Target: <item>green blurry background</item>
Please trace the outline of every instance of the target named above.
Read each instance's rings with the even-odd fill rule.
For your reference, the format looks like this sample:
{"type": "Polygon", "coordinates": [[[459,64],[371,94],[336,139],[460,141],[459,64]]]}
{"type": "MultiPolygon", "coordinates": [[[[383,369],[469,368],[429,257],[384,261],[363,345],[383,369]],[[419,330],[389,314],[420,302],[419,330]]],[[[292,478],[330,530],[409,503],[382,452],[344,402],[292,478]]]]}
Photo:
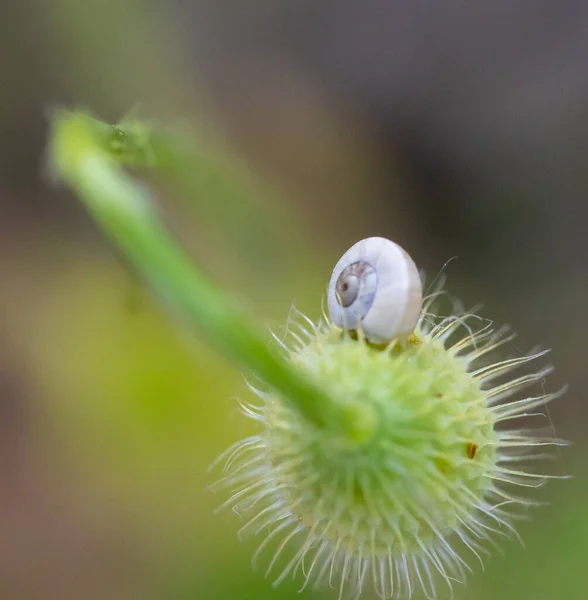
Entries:
{"type": "MultiPolygon", "coordinates": [[[[212,512],[225,498],[205,491],[219,473],[208,473],[208,465],[227,446],[250,431],[232,398],[247,395],[239,371],[171,323],[143,290],[70,194],[52,184],[43,171],[49,109],[55,105],[82,106],[113,122],[138,103],[145,118],[187,123],[213,155],[250,170],[260,196],[229,169],[221,185],[204,175],[198,197],[180,198],[159,187],[168,222],[201,266],[238,297],[263,327],[281,327],[292,302],[317,319],[331,267],[347,247],[365,235],[386,235],[402,244],[432,279],[450,257],[449,286],[469,306],[483,300],[487,317],[510,323],[521,333],[516,345],[526,351],[537,343],[552,347],[557,370],[548,383],[551,390],[568,381],[571,391],[549,411],[558,435],[574,442],[552,466],[557,473],[574,473],[575,479],[551,484],[535,496],[550,503],[519,527],[527,548],[510,541],[456,595],[469,600],[576,600],[588,597],[588,521],[586,351],[588,289],[586,247],[588,180],[588,5],[571,0],[410,2],[365,0],[0,0],[0,598],[9,600],[130,599],[297,599],[296,585],[286,583],[277,590],[248,564],[256,541],[237,541],[238,517],[212,512]]],[[[331,598],[330,593],[303,593],[305,598],[331,598]]]]}

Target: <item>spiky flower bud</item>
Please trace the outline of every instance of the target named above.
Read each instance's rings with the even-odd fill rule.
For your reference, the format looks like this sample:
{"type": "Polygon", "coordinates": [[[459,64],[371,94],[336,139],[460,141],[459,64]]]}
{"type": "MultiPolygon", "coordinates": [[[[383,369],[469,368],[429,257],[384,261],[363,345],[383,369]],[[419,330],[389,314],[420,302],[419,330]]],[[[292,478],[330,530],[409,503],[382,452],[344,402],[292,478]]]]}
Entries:
{"type": "Polygon", "coordinates": [[[350,333],[335,326],[326,315],[317,325],[299,312],[288,324],[288,340],[278,340],[292,363],[344,405],[355,402],[366,408],[366,421],[358,424],[359,436],[338,435],[309,421],[279,394],[253,389],[262,401],[255,404],[241,403],[244,414],[260,423],[259,433],[234,445],[220,459],[226,459],[224,476],[217,486],[230,488],[233,494],[225,504],[248,520],[240,532],[264,535],[254,560],[271,544],[276,549],[266,572],[276,571],[275,586],[289,576],[300,575],[304,586],[327,583],[338,588],[341,596],[357,597],[369,583],[382,598],[409,597],[417,586],[430,598],[435,598],[437,581],[463,580],[469,568],[466,551],[483,561],[484,542],[495,534],[516,535],[511,507],[533,504],[516,493],[514,487],[536,487],[549,477],[522,467],[535,447],[564,443],[552,438],[537,437],[531,431],[501,427],[501,423],[518,419],[562,393],[516,398],[519,392],[548,375],[550,367],[512,377],[511,373],[544,355],[545,351],[491,362],[487,359],[514,337],[465,311],[444,318],[435,315],[432,306],[442,292],[436,291],[426,299],[413,335],[384,344],[372,344],[359,329],[350,333]]]}

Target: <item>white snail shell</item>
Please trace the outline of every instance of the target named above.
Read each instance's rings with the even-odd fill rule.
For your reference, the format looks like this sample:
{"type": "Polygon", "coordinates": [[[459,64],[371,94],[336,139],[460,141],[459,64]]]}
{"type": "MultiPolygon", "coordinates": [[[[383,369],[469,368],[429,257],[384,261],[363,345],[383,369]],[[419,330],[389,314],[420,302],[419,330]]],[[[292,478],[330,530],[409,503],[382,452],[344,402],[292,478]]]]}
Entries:
{"type": "Polygon", "coordinates": [[[328,294],[328,306],[331,318],[336,325],[345,330],[355,331],[361,330],[369,342],[381,344],[410,335],[414,331],[420,315],[422,300],[422,284],[416,265],[409,255],[396,243],[381,237],[370,237],[356,243],[343,255],[334,268],[329,285],[328,294]]]}

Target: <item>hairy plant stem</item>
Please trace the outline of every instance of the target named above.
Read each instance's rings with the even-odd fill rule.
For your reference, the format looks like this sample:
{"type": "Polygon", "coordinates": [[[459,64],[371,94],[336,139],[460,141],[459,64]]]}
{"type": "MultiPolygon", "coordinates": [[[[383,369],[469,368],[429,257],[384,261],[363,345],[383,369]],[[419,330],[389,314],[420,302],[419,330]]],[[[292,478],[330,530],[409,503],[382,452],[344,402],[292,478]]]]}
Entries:
{"type": "MultiPolygon", "coordinates": [[[[332,397],[327,390],[318,387],[302,373],[269,346],[247,317],[241,313],[228,296],[207,279],[174,241],[157,216],[150,194],[125,172],[121,164],[157,166],[157,157],[137,122],[128,130],[101,122],[83,113],[60,110],[53,115],[50,148],[50,164],[58,178],[74,190],[96,221],[146,281],[171,309],[180,315],[190,327],[198,327],[210,342],[227,356],[258,377],[282,396],[318,427],[330,430],[353,443],[372,438],[375,426],[375,419],[369,408],[356,401],[332,397]]],[[[174,153],[182,153],[179,146],[174,153]]]]}

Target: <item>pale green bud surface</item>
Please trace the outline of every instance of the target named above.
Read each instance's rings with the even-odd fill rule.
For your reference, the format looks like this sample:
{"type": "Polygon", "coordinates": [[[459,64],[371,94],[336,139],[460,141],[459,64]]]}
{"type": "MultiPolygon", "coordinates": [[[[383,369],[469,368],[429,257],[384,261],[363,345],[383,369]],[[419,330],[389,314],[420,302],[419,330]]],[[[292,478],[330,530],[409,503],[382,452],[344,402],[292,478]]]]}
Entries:
{"type": "Polygon", "coordinates": [[[559,445],[559,440],[535,437],[532,433],[496,426],[501,422],[527,415],[529,410],[554,398],[557,394],[510,400],[519,390],[542,379],[551,368],[511,377],[509,373],[546,353],[542,352],[492,363],[487,360],[497,348],[512,339],[504,330],[493,331],[490,322],[475,332],[471,327],[480,318],[466,314],[441,319],[424,310],[414,334],[403,341],[375,347],[360,336],[349,336],[325,319],[316,326],[302,314],[288,323],[288,340],[280,342],[290,361],[344,406],[357,405],[356,435],[339,436],[310,422],[280,395],[254,390],[263,402],[259,404],[241,404],[246,415],[260,422],[260,432],[229,449],[224,478],[217,485],[231,489],[232,497],[224,504],[248,520],[241,531],[263,538],[256,557],[272,546],[275,551],[267,572],[274,573],[276,586],[288,576],[299,577],[303,586],[329,584],[339,590],[341,597],[356,597],[370,587],[382,598],[409,598],[418,587],[429,598],[438,598],[438,583],[464,579],[472,555],[481,562],[486,539],[496,534],[515,535],[510,508],[533,504],[512,492],[516,486],[537,487],[545,477],[521,466],[534,446],[559,445]]]}

